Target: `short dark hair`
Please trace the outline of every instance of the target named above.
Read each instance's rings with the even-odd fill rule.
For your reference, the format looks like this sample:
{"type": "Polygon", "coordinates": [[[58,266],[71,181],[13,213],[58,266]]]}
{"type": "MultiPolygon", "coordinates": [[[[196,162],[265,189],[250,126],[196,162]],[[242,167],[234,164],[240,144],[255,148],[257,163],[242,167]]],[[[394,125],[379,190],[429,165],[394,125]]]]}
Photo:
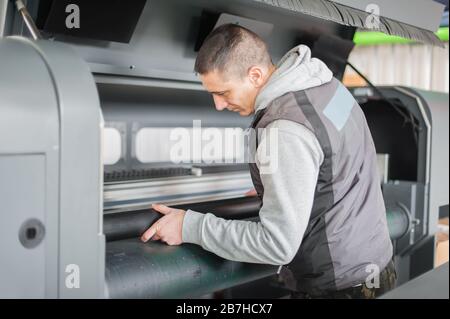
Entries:
{"type": "Polygon", "coordinates": [[[228,74],[232,73],[241,77],[245,75],[249,68],[255,65],[265,65],[269,66],[272,62],[265,43],[257,34],[241,26],[233,24],[224,24],[213,30],[206,38],[198,53],[195,63],[194,71],[200,74],[205,74],[216,70],[220,72],[228,74]]]}

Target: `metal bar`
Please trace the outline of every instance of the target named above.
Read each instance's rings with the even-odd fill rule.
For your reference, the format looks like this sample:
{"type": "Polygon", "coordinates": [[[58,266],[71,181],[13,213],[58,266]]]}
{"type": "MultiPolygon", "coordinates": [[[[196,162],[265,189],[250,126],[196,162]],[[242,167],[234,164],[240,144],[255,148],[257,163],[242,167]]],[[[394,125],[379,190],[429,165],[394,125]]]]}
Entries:
{"type": "Polygon", "coordinates": [[[16,6],[18,11],[21,15],[28,29],[34,40],[37,40],[42,38],[40,31],[39,31],[34,22],[22,0],[16,0],[16,6]]]}
{"type": "Polygon", "coordinates": [[[0,37],[4,37],[6,34],[6,20],[8,8],[9,1],[5,0],[0,0],[0,37]]]}
{"type": "Polygon", "coordinates": [[[202,202],[228,198],[233,198],[240,197],[253,187],[249,172],[231,172],[227,173],[206,174],[202,176],[191,176],[159,178],[144,181],[124,183],[115,183],[105,184],[104,189],[104,207],[105,213],[116,213],[121,211],[141,209],[148,207],[153,203],[163,203],[169,205],[178,205],[191,202],[202,202]]]}

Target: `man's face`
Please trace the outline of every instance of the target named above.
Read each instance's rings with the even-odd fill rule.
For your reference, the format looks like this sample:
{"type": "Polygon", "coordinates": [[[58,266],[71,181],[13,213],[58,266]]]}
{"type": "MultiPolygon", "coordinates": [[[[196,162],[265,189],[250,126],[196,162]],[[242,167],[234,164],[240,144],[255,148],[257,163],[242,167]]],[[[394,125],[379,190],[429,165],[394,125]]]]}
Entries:
{"type": "Polygon", "coordinates": [[[237,112],[242,116],[248,116],[254,112],[254,106],[257,95],[259,91],[259,87],[252,81],[250,77],[246,76],[242,78],[238,76],[223,76],[219,71],[213,71],[208,73],[199,75],[206,90],[212,94],[216,109],[219,111],[226,109],[230,111],[237,112]]]}

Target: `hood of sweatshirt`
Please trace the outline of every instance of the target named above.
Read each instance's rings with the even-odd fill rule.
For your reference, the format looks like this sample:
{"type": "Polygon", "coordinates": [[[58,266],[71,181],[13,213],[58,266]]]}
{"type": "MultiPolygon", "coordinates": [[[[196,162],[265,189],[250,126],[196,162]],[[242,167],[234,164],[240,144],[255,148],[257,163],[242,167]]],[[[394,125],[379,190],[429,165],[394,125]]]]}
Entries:
{"type": "Polygon", "coordinates": [[[285,54],[276,67],[276,69],[258,95],[255,102],[255,112],[265,108],[275,99],[289,92],[299,91],[321,85],[331,81],[333,77],[332,71],[328,68],[324,62],[316,58],[311,58],[311,51],[306,45],[300,45],[295,47],[285,54]]]}

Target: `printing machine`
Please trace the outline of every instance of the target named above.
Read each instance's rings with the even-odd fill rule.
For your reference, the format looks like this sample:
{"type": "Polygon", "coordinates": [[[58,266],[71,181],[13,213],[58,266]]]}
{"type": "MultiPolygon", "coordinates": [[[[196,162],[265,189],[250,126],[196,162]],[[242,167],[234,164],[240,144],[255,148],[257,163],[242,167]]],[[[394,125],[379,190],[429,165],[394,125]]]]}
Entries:
{"type": "MultiPolygon", "coordinates": [[[[210,97],[192,71],[196,53],[206,35],[217,25],[228,22],[239,23],[257,32],[267,41],[275,61],[297,43],[310,45],[314,56],[324,59],[338,78],[342,78],[355,30],[368,15],[360,5],[365,1],[271,1],[243,0],[221,1],[183,0],[121,1],[28,1],[16,10],[14,1],[0,0],[0,80],[0,292],[0,298],[178,298],[186,297],[229,298],[281,297],[287,292],[276,285],[278,267],[225,261],[195,245],[168,246],[159,242],[142,243],[138,238],[160,215],[149,208],[153,202],[205,212],[232,219],[257,219],[260,203],[257,198],[243,195],[252,187],[248,169],[238,149],[242,137],[251,120],[230,112],[217,112],[210,97]],[[202,156],[200,151],[173,163],[173,131],[183,128],[194,141],[209,141],[199,133],[209,129],[232,137],[224,143],[225,154],[202,156]],[[78,3],[82,17],[80,30],[62,27],[67,14],[64,10],[69,3],[78,3]]],[[[381,180],[400,283],[406,282],[433,267],[436,228],[440,211],[448,211],[448,94],[429,92],[401,86],[379,87],[368,86],[350,89],[365,113],[377,147],[381,180]]],[[[439,45],[433,36],[434,22],[440,19],[441,5],[428,5],[420,20],[397,10],[384,10],[380,30],[439,45]]],[[[378,1],[382,8],[388,4],[378,1]]]]}

